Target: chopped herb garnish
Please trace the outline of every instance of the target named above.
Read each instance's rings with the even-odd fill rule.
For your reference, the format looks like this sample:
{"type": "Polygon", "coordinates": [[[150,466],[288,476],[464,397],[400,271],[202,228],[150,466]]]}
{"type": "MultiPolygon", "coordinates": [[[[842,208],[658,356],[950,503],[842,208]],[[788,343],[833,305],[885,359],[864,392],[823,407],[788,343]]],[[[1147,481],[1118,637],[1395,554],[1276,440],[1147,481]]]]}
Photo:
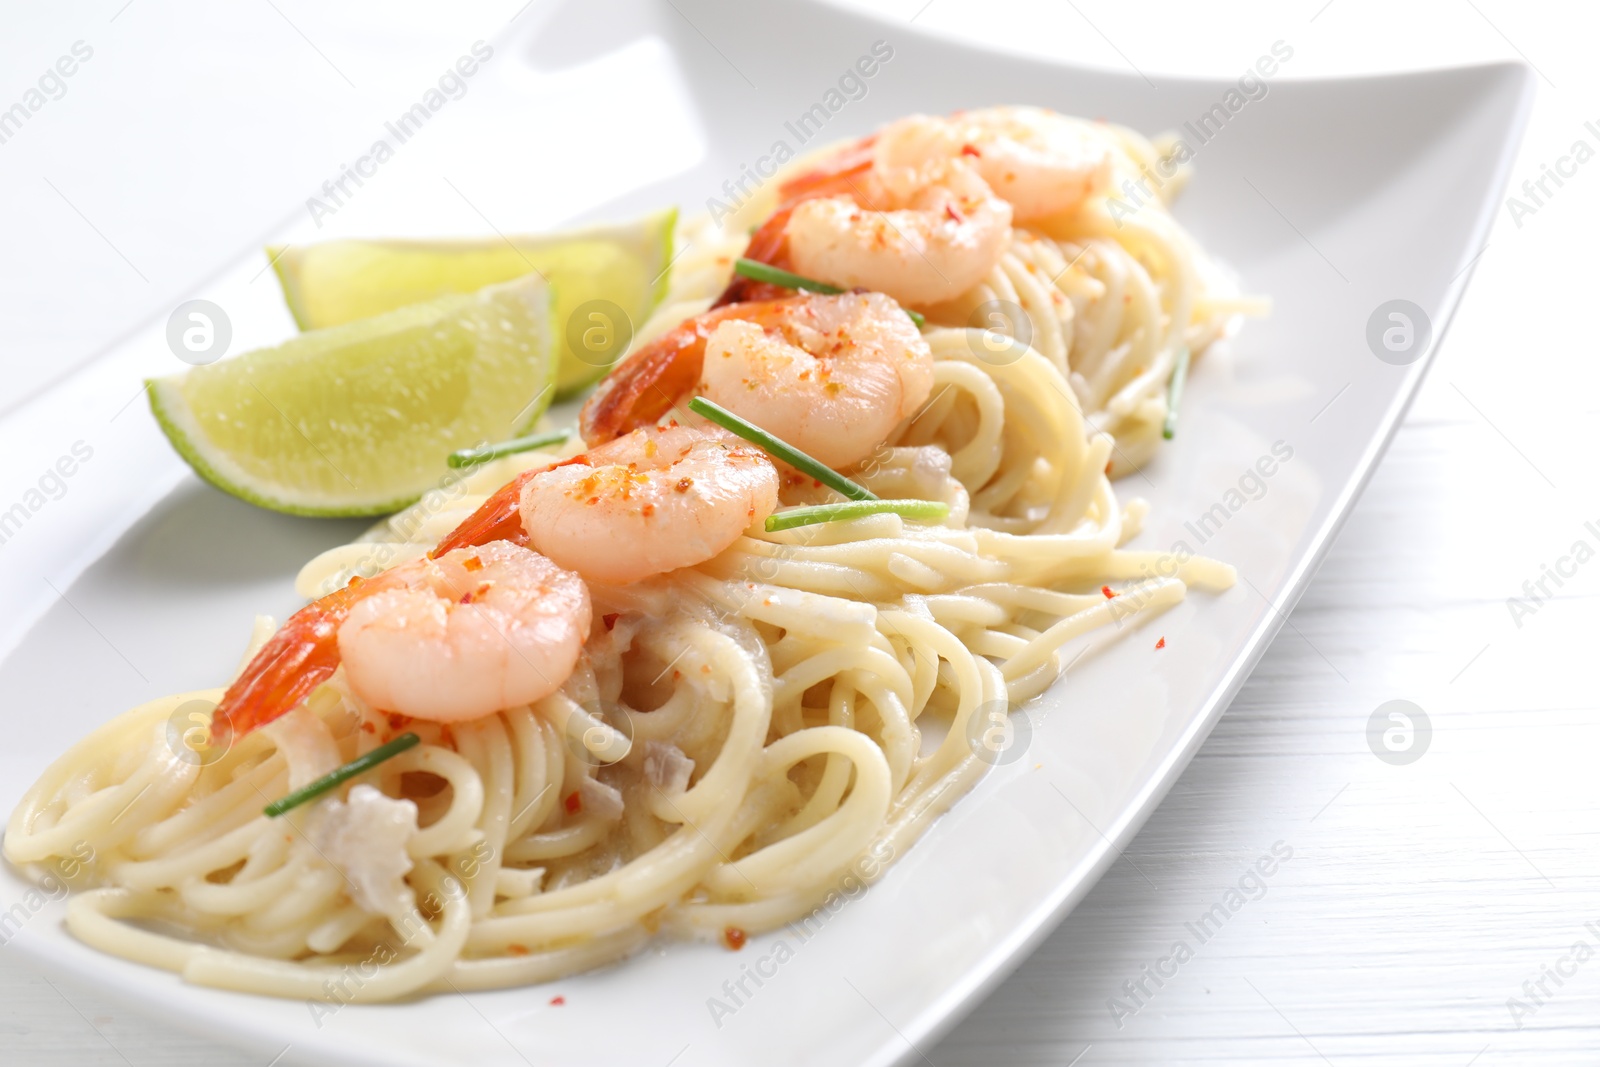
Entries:
{"type": "Polygon", "coordinates": [[[789,288],[829,295],[842,294],[845,290],[837,286],[807,278],[756,260],[740,257],[735,262],[735,272],[750,279],[789,288]]]}
{"type": "Polygon", "coordinates": [[[446,461],[451,468],[463,468],[477,465],[506,456],[534,450],[565,442],[574,432],[569,428],[525,436],[478,448],[457,450],[449,454],[446,461]]]}
{"type": "MultiPolygon", "coordinates": [[[[783,287],[827,295],[835,295],[845,292],[843,288],[804,277],[759,261],[741,257],[735,261],[735,272],[750,279],[783,287]]],[[[918,312],[908,309],[903,309],[919,329],[925,324],[925,318],[918,312]]]]}
{"type": "Polygon", "coordinates": [[[1174,437],[1178,419],[1178,407],[1185,384],[1190,360],[1190,352],[1187,346],[1179,349],[1172,375],[1169,382],[1167,402],[1167,412],[1164,420],[1162,437],[1169,440],[1174,437]]]}
{"type": "Polygon", "coordinates": [[[767,516],[765,528],[768,533],[822,523],[850,520],[876,514],[893,513],[910,520],[924,522],[939,522],[949,515],[949,507],[942,502],[913,499],[876,499],[845,502],[793,508],[767,516]]]}
{"type": "Polygon", "coordinates": [[[358,776],[389,759],[419,744],[421,740],[417,734],[408,732],[399,736],[299,789],[267,805],[263,810],[268,817],[275,818],[334,789],[350,779],[358,776]]]}
{"type": "Polygon", "coordinates": [[[689,404],[690,409],[740,437],[756,445],[774,457],[830,487],[852,500],[870,501],[879,499],[873,493],[797,449],[719,405],[703,397],[694,397],[689,404]]]}

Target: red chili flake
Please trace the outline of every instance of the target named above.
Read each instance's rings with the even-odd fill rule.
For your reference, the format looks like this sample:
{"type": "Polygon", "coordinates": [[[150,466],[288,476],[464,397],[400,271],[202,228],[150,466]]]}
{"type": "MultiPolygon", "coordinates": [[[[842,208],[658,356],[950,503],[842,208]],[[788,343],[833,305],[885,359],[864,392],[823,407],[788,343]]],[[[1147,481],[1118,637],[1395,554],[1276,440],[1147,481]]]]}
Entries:
{"type": "Polygon", "coordinates": [[[1102,594],[1108,599],[1113,598],[1118,594],[1112,591],[1108,585],[1102,585],[1101,590],[1102,594]]]}
{"type": "Polygon", "coordinates": [[[945,212],[948,218],[958,223],[963,222],[964,218],[956,209],[953,204],[946,203],[945,212]]]}
{"type": "Polygon", "coordinates": [[[619,613],[607,613],[602,615],[602,621],[607,631],[611,631],[614,627],[616,621],[619,617],[619,613]]]}
{"type": "Polygon", "coordinates": [[[508,954],[516,956],[523,956],[529,954],[529,950],[525,945],[513,943],[507,946],[507,950],[508,954]]]}
{"type": "Polygon", "coordinates": [[[455,744],[451,728],[448,724],[442,727],[440,734],[440,740],[442,745],[450,748],[454,748],[455,744]]]}
{"type": "Polygon", "coordinates": [[[564,996],[558,995],[550,999],[549,1004],[552,1006],[563,1006],[566,1002],[564,996]]]}
{"type": "Polygon", "coordinates": [[[478,557],[472,556],[463,561],[463,568],[470,572],[475,572],[480,570],[484,567],[481,561],[478,557]]]}
{"type": "Polygon", "coordinates": [[[391,731],[398,731],[410,721],[408,717],[400,713],[390,712],[386,712],[386,716],[391,731]]]}
{"type": "Polygon", "coordinates": [[[730,950],[738,951],[744,947],[747,941],[747,934],[743,929],[733,926],[727,926],[723,931],[723,941],[730,950]]]}
{"type": "Polygon", "coordinates": [[[694,484],[692,479],[688,477],[683,477],[675,484],[675,491],[682,493],[688,492],[694,484]]]}
{"type": "Polygon", "coordinates": [[[963,145],[961,149],[961,154],[976,157],[981,157],[981,153],[977,147],[969,143],[963,145]]]}
{"type": "Polygon", "coordinates": [[[564,806],[567,813],[572,814],[578,813],[581,809],[581,797],[579,791],[574,791],[564,798],[564,806]]]}
{"type": "Polygon", "coordinates": [[[1161,637],[1158,641],[1155,647],[1158,650],[1165,648],[1166,646],[1165,638],[1161,637]]]}
{"type": "Polygon", "coordinates": [[[372,734],[376,732],[376,728],[374,724],[369,721],[363,721],[360,728],[365,732],[372,734]]]}

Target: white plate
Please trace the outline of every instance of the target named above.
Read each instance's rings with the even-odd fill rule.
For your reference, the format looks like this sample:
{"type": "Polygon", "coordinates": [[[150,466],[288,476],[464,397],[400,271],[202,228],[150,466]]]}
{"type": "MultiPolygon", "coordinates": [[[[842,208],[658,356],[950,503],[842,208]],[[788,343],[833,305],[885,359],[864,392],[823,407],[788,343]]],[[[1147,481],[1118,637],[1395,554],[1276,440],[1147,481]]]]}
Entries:
{"type": "MultiPolygon", "coordinates": [[[[1431,349],[1405,366],[1379,360],[1366,342],[1370,318],[1386,301],[1406,299],[1426,310],[1436,346],[1484,240],[1533,92],[1527,69],[1506,65],[1344,81],[1288,82],[1292,59],[1203,144],[1183,126],[1227,101],[1229,83],[1092,72],[971,48],[826,7],[628,0],[525,14],[442,122],[404,149],[319,232],[309,222],[284,236],[538,229],[567,217],[620,215],[676,200],[693,210],[781,140],[797,148],[792,123],[881,39],[894,50],[857,99],[845,98],[815,141],[853,134],[907,111],[1026,101],[1154,131],[1180,129],[1196,148],[1197,176],[1176,211],[1201,241],[1276,303],[1270,320],[1249,324],[1230,353],[1213,352],[1193,374],[1178,439],[1148,471],[1120,483],[1154,505],[1141,545],[1167,549],[1180,540],[1215,555],[1240,567],[1240,585],[1220,598],[1201,595],[1089,657],[1033,707],[1027,757],[995,771],[869,892],[844,904],[807,940],[790,931],[755,939],[738,955],[711,946],[663,945],[615,968],[542,987],[343,1010],[317,1024],[304,1004],[187,987],[174,976],[96,954],[64,933],[59,902],[22,910],[10,947],[204,1034],[300,1059],[356,1064],[888,1064],[912,1059],[1013,967],[1080,899],[1173,783],[1280,625],[1370,473],[1427,366],[1431,349]],[[1294,453],[1246,493],[1228,494],[1278,441],[1294,453]],[[714,1018],[712,997],[737,1010],[714,1018]]],[[[139,375],[177,369],[163,342],[164,317],[116,351],[0,422],[0,455],[39,472],[81,439],[95,455],[4,544],[0,679],[7,744],[0,747],[0,806],[8,811],[42,767],[97,723],[157,693],[213,684],[231,668],[254,612],[292,609],[291,579],[303,559],[354,534],[360,524],[301,520],[258,511],[199,484],[169,451],[136,393],[139,375]]],[[[228,266],[204,293],[232,315],[236,347],[269,342],[291,330],[261,255],[228,266]]],[[[1,870],[0,910],[24,899],[25,883],[1,870]]]]}

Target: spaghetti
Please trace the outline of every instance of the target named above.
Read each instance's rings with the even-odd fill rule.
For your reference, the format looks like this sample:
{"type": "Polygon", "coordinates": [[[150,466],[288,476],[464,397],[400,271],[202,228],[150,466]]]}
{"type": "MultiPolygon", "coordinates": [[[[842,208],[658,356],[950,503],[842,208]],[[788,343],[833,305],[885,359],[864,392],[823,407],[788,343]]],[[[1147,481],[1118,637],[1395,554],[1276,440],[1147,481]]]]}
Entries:
{"type": "MultiPolygon", "coordinates": [[[[892,511],[768,532],[759,523],[706,562],[621,586],[588,582],[594,621],[571,676],[545,698],[465,722],[437,723],[392,714],[362,701],[341,667],[294,710],[231,743],[208,746],[186,716],[221,699],[220,689],[163,697],[110,720],[51,765],[10,817],[4,851],[13,864],[40,865],[93,848],[67,912],[70,931],[103,951],[176,972],[196,984],[309,1000],[330,998],[337,978],[356,967],[363,981],[339,987],[342,1002],[536,983],[624,957],[658,934],[735,943],[809,914],[841,881],[900,856],[1004,754],[1010,716],[1063,673],[1072,645],[1098,630],[1132,626],[1199,590],[1228,589],[1233,569],[1212,560],[1130,549],[1146,505],[1118,502],[1109,474],[1116,452],[1141,463],[1159,438],[1167,373],[1179,345],[1202,350],[1227,310],[1178,226],[1161,212],[1117,230],[1092,206],[1069,227],[1016,231],[1006,256],[983,284],[947,307],[925,308],[934,379],[929,401],[847,476],[881,499],[943,504],[943,521],[918,524],[892,511]],[[337,790],[271,818],[262,808],[409,731],[421,739],[337,790]],[[957,323],[989,299],[1012,300],[1028,313],[1032,344],[957,323]]],[[[313,597],[424,555],[509,479],[576,453],[578,444],[488,458],[366,535],[307,564],[297,588],[313,597]]],[[[668,324],[708,306],[739,242],[699,221],[676,277],[668,324]]],[[[782,502],[797,507],[839,499],[818,482],[790,479],[782,502]]],[[[275,628],[258,619],[251,655],[275,628]]]]}

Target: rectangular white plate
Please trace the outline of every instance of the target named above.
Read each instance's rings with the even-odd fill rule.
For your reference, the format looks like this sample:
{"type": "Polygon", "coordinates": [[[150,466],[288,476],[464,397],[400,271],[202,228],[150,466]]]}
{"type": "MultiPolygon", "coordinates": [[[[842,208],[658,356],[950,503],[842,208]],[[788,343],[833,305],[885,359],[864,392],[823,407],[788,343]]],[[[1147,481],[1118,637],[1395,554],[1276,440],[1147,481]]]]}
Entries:
{"type": "MultiPolygon", "coordinates": [[[[187,987],[175,977],[93,953],[63,932],[59,901],[33,912],[11,944],[46,968],[71,972],[182,1026],[294,1059],[355,1064],[890,1064],[912,1059],[1014,966],[1084,894],[1167,791],[1278,629],[1378,459],[1425,369],[1479,253],[1532,96],[1527,69],[1505,65],[1346,81],[1232,83],[1099,73],[975,49],[823,6],[624,0],[533,9],[515,24],[469,90],[319,230],[308,222],[281,236],[296,241],[342,233],[517,232],[576,218],[620,216],[675,201],[695,211],[781,142],[802,147],[792,122],[815,105],[835,105],[815,143],[859,133],[902,113],[1021,101],[1187,137],[1198,173],[1176,212],[1202,242],[1275,302],[1271,319],[1249,324],[1230,352],[1213,351],[1192,376],[1179,437],[1148,470],[1118,487],[1154,505],[1142,547],[1198,549],[1237,565],[1241,582],[1223,597],[1199,596],[1085,660],[1029,711],[1033,739],[1025,759],[996,770],[870,891],[838,907],[807,940],[790,931],[755,939],[738,955],[711,946],[661,945],[618,967],[542,987],[343,1010],[317,1024],[304,1004],[187,987]],[[1405,366],[1379,360],[1366,340],[1375,310],[1401,298],[1431,317],[1433,345],[1405,366]],[[852,100],[839,78],[880,40],[894,51],[852,100]],[[1293,452],[1257,485],[1245,476],[1277,443],[1293,452]],[[1186,127],[1217,105],[1228,117],[1204,142],[1186,127]]],[[[254,613],[292,610],[292,575],[309,555],[352,536],[361,524],[302,520],[261,512],[201,485],[166,447],[137,392],[141,375],[178,369],[163,341],[165,313],[127,344],[0,421],[0,451],[19,472],[41,471],[81,439],[95,455],[4,544],[1,692],[0,805],[7,811],[46,764],[97,723],[155,694],[213,684],[231,669],[254,613]]],[[[292,329],[259,252],[228,266],[204,293],[233,318],[236,349],[281,338],[292,329]]],[[[24,899],[25,883],[0,870],[0,910],[24,899]]]]}

